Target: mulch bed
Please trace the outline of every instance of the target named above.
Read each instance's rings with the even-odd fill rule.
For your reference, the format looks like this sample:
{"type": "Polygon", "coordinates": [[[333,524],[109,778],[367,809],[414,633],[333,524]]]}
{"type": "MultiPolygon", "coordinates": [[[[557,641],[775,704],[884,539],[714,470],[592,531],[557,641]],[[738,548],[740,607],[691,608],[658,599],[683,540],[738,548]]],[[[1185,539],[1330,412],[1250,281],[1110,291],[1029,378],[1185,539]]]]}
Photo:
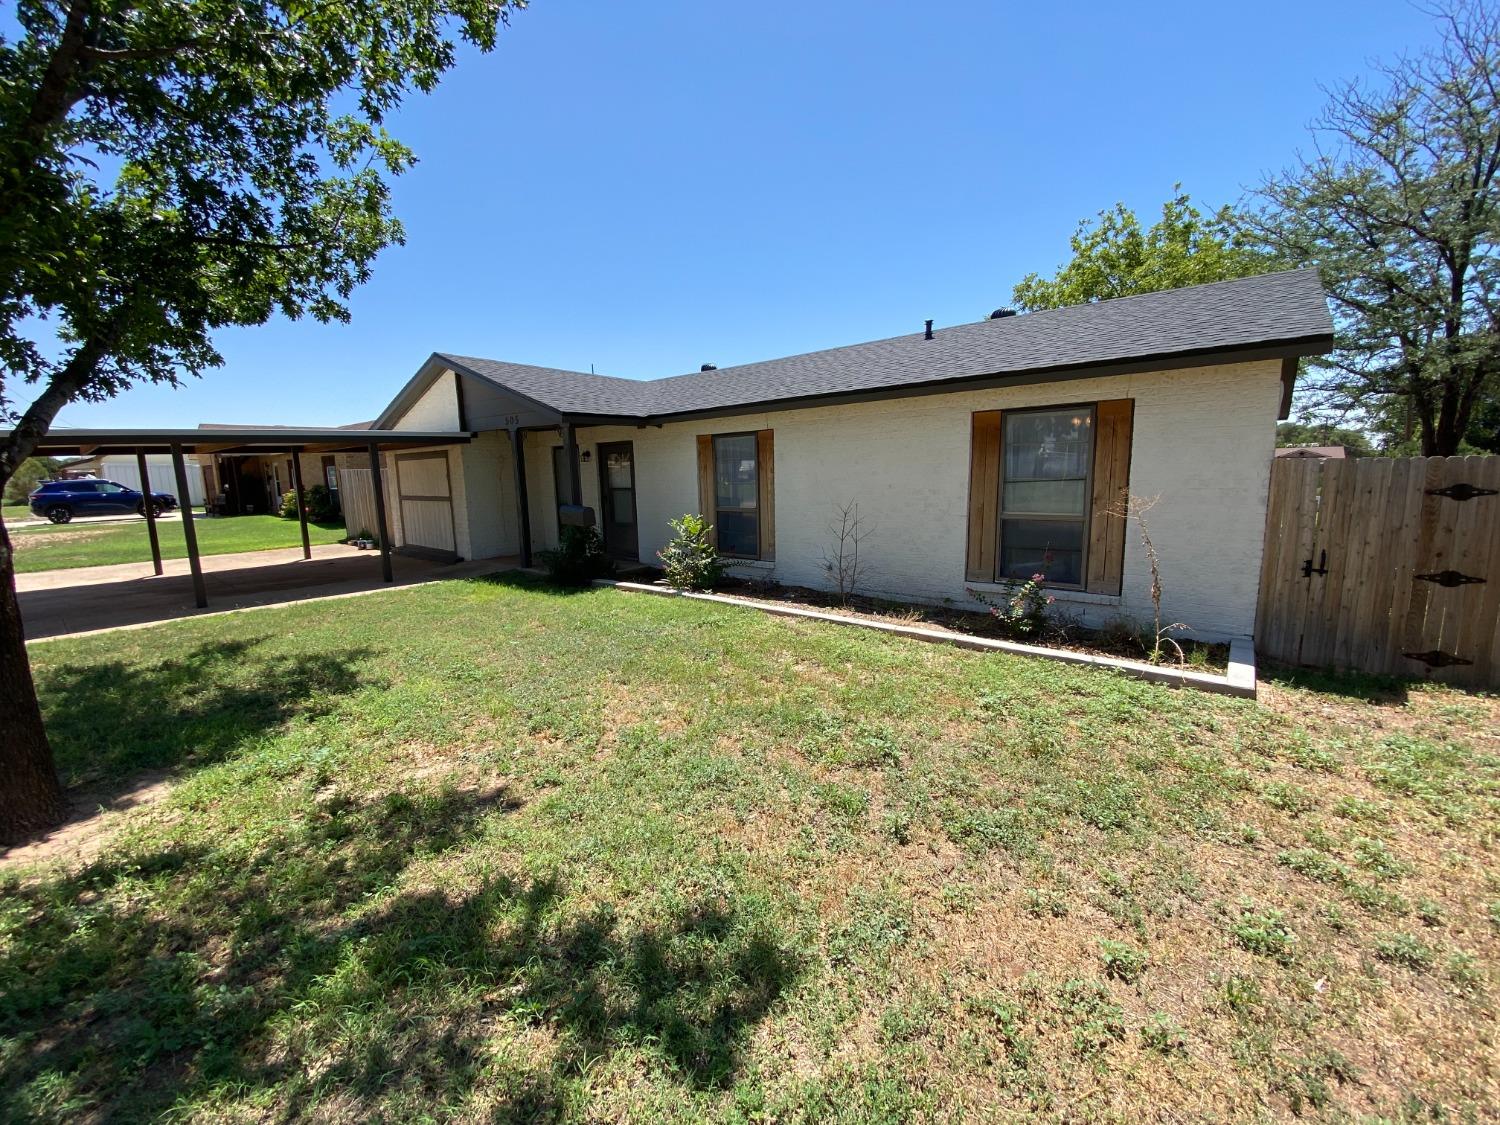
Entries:
{"type": "MultiPolygon", "coordinates": [[[[763,601],[788,603],[860,619],[933,627],[968,635],[1062,649],[1094,655],[1139,661],[1150,659],[1148,647],[1124,630],[1095,630],[1055,617],[1038,633],[1022,635],[989,613],[947,607],[898,602],[854,594],[843,603],[835,594],[810,588],[727,576],[711,592],[763,601]]],[[[1187,669],[1224,674],[1228,669],[1229,645],[1221,643],[1208,643],[1179,638],[1187,669]]],[[[665,587],[667,583],[657,568],[646,567],[621,577],[665,587]]],[[[1164,663],[1175,664],[1176,652],[1166,645],[1170,658],[1164,663]]]]}

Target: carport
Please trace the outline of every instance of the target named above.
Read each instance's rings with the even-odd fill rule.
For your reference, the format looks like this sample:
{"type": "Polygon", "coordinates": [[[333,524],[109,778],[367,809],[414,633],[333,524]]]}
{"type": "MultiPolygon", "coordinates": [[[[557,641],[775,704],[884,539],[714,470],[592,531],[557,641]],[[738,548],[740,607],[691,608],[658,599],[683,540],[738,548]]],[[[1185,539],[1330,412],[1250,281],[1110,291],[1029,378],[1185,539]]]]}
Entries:
{"type": "MultiPolygon", "coordinates": [[[[383,485],[381,454],[388,451],[469,443],[471,433],[274,427],[233,429],[111,429],[107,430],[55,429],[48,432],[35,449],[36,456],[134,454],[145,481],[147,454],[170,453],[179,497],[190,495],[184,455],[253,456],[284,453],[291,458],[294,491],[304,496],[300,458],[305,453],[366,453],[369,459],[379,537],[383,581],[394,582],[391,554],[392,546],[383,485]]],[[[182,523],[196,606],[203,609],[209,603],[191,510],[187,505],[182,523]]],[[[155,575],[162,575],[164,570],[153,505],[144,505],[155,575]]],[[[312,555],[305,504],[298,504],[303,559],[311,560],[312,555]]]]}

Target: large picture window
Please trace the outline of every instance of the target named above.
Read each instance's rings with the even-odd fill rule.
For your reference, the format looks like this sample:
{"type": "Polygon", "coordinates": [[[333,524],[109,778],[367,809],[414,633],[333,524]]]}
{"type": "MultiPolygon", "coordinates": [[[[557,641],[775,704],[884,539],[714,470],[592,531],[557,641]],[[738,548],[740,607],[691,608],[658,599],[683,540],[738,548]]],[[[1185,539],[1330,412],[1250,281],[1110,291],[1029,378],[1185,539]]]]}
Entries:
{"type": "Polygon", "coordinates": [[[1003,419],[1000,510],[999,574],[1004,579],[1025,579],[1039,572],[1054,585],[1082,586],[1085,573],[1094,419],[1092,405],[1054,409],[1004,412],[1003,419]]]}
{"type": "Polygon", "coordinates": [[[751,433],[714,435],[713,440],[714,506],[713,521],[716,527],[718,552],[724,556],[753,559],[760,556],[759,472],[757,434],[751,433]]]}

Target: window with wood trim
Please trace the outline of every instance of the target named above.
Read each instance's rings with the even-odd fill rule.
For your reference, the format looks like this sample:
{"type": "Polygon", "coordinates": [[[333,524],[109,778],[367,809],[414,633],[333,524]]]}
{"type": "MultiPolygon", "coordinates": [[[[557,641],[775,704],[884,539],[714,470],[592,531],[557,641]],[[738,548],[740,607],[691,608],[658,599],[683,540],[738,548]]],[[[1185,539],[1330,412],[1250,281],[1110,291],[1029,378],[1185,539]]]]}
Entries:
{"type": "Polygon", "coordinates": [[[774,559],[775,542],[773,492],[774,484],[773,431],[768,430],[706,435],[697,437],[700,510],[713,527],[712,535],[719,554],[728,558],[768,561],[774,559]]]}
{"type": "Polygon", "coordinates": [[[1005,412],[1002,417],[998,569],[1000,579],[1026,579],[1041,573],[1051,585],[1082,586],[1090,511],[1089,482],[1093,448],[1093,406],[1005,412]]]}
{"type": "Polygon", "coordinates": [[[1133,401],[1110,400],[1097,403],[974,413],[972,423],[967,578],[971,581],[1023,580],[1041,572],[1050,585],[1118,595],[1123,573],[1124,521],[1108,513],[1118,505],[1128,482],[1133,401]]]}

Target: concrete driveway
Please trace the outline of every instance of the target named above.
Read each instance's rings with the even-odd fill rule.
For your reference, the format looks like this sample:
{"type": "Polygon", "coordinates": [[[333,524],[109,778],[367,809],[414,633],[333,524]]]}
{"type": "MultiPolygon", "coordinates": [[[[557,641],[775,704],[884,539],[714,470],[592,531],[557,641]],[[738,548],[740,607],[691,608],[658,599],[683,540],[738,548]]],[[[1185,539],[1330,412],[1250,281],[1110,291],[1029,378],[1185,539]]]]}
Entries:
{"type": "MultiPolygon", "coordinates": [[[[312,560],[303,560],[300,547],[203,557],[202,562],[209,604],[204,610],[196,608],[187,560],[165,560],[165,575],[154,576],[150,562],[40,572],[17,575],[18,597],[28,641],[140,625],[197,615],[391,588],[381,580],[380,554],[338,544],[314,547],[312,560]]],[[[499,572],[519,565],[516,559],[488,559],[448,564],[398,555],[392,559],[396,586],[499,572]]]]}

